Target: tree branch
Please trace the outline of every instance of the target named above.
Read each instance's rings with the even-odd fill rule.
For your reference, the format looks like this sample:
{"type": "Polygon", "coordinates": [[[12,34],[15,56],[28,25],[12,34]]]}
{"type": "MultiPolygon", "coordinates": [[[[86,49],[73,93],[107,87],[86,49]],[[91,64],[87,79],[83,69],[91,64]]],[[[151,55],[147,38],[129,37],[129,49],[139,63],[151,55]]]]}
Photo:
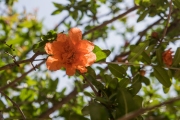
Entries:
{"type": "Polygon", "coordinates": [[[162,42],[167,32],[169,22],[171,17],[172,9],[172,0],[171,0],[169,4],[170,4],[169,9],[169,13],[166,26],[165,27],[162,37],[160,41],[160,44],[162,42]]]}
{"type": "Polygon", "coordinates": [[[163,102],[162,103],[151,107],[143,108],[140,109],[136,111],[130,113],[118,119],[119,120],[129,120],[138,116],[144,113],[159,107],[166,105],[171,104],[179,100],[180,100],[180,96],[173,98],[167,101],[163,102]]]}
{"type": "Polygon", "coordinates": [[[24,120],[26,119],[26,118],[23,112],[18,105],[19,104],[17,104],[10,98],[5,94],[2,92],[0,92],[1,94],[11,101],[12,104],[18,109],[22,116],[24,120]]]}
{"type": "Polygon", "coordinates": [[[139,6],[135,6],[131,8],[125,12],[115,17],[110,20],[104,22],[100,25],[93,28],[83,34],[82,36],[84,36],[90,33],[103,27],[110,23],[111,23],[120,18],[123,17],[129,13],[137,9],[138,7],[139,6]]]}

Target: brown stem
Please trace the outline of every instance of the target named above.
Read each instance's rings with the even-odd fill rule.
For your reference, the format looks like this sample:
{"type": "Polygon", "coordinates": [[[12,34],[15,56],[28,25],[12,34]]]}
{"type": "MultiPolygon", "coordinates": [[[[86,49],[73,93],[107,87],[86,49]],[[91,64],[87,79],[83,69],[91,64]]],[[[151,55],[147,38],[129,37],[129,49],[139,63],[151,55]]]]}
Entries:
{"type": "Polygon", "coordinates": [[[10,98],[5,94],[2,92],[0,92],[1,94],[11,101],[14,106],[18,109],[22,116],[24,120],[26,119],[26,118],[23,112],[18,105],[19,104],[17,104],[10,98]]]}
{"type": "Polygon", "coordinates": [[[110,23],[114,22],[114,21],[119,19],[119,18],[123,17],[129,13],[137,9],[138,7],[139,6],[135,6],[131,8],[125,12],[115,17],[110,20],[103,22],[104,23],[91,29],[83,34],[83,36],[84,36],[90,33],[103,27],[110,23]]]}

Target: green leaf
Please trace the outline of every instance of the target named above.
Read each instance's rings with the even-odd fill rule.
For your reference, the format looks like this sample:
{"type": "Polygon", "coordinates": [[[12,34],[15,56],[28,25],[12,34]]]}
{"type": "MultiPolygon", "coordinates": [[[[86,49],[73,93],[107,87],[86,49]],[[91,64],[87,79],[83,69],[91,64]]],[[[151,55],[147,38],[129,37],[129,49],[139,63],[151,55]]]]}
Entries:
{"type": "Polygon", "coordinates": [[[103,90],[104,89],[104,85],[100,82],[96,80],[96,75],[93,69],[89,67],[89,69],[87,69],[91,71],[89,71],[88,70],[87,78],[98,90],[103,90]]]}
{"type": "Polygon", "coordinates": [[[25,21],[19,24],[20,27],[24,27],[31,28],[33,26],[33,22],[31,21],[25,21]]]}
{"type": "Polygon", "coordinates": [[[90,114],[89,107],[90,106],[85,106],[81,111],[84,116],[89,115],[90,114]]]}
{"type": "Polygon", "coordinates": [[[171,87],[168,88],[163,86],[163,91],[164,93],[168,93],[170,88],[171,87]]]}
{"type": "Polygon", "coordinates": [[[139,22],[143,20],[144,20],[144,18],[148,15],[149,11],[150,10],[146,10],[141,13],[143,14],[140,14],[138,20],[137,18],[137,22],[139,22]]]}
{"type": "Polygon", "coordinates": [[[49,89],[48,90],[53,92],[54,91],[57,89],[58,82],[59,82],[58,78],[54,80],[50,80],[49,83],[49,89]]]}
{"type": "Polygon", "coordinates": [[[142,60],[148,64],[151,64],[151,58],[148,56],[146,52],[143,52],[142,55],[142,60]]]}
{"type": "Polygon", "coordinates": [[[149,0],[142,0],[142,5],[146,7],[149,7],[147,6],[151,5],[151,1],[149,0]]]}
{"type": "Polygon", "coordinates": [[[86,118],[83,116],[73,112],[74,113],[72,113],[68,116],[68,120],[88,120],[90,119],[86,118]]]}
{"type": "Polygon", "coordinates": [[[119,87],[124,88],[128,87],[127,86],[130,82],[131,81],[127,78],[122,79],[119,83],[119,87]]]}
{"type": "Polygon", "coordinates": [[[173,2],[176,7],[177,5],[177,8],[180,8],[180,1],[178,0],[174,0],[173,2]]]}
{"type": "Polygon", "coordinates": [[[175,54],[173,61],[172,66],[177,66],[180,62],[180,47],[178,47],[175,54]]]}
{"type": "Polygon", "coordinates": [[[147,77],[141,76],[140,76],[141,81],[147,85],[151,84],[150,83],[150,81],[147,77]]]}
{"type": "Polygon", "coordinates": [[[134,1],[137,6],[139,6],[141,0],[136,0],[134,1]]]}
{"type": "Polygon", "coordinates": [[[120,78],[124,77],[126,73],[125,69],[122,67],[116,64],[108,64],[108,67],[112,74],[117,77],[120,78]]]}
{"type": "Polygon", "coordinates": [[[142,107],[143,98],[137,95],[133,97],[133,99],[137,104],[139,108],[143,108],[142,107]]]}
{"type": "Polygon", "coordinates": [[[90,92],[84,91],[84,95],[91,97],[94,97],[90,92]]]}
{"type": "Polygon", "coordinates": [[[64,10],[64,6],[60,4],[53,2],[53,5],[60,10],[64,10]]]}
{"type": "Polygon", "coordinates": [[[97,54],[96,55],[96,62],[100,61],[104,61],[110,54],[111,52],[108,50],[102,50],[97,46],[96,45],[93,51],[93,53],[97,54]]]}
{"type": "Polygon", "coordinates": [[[90,110],[90,114],[91,120],[109,120],[109,114],[106,108],[107,107],[105,107],[101,104],[92,102],[92,104],[91,102],[89,106],[90,110]]]}
{"type": "Polygon", "coordinates": [[[100,97],[96,97],[95,100],[101,102],[99,103],[107,104],[109,102],[108,99],[100,97]]]}
{"type": "MultiPolygon", "coordinates": [[[[136,82],[129,87],[129,90],[132,95],[136,95],[139,91],[141,89],[142,85],[141,85],[141,82],[138,80],[136,82]]],[[[139,79],[139,78],[138,78],[139,79]]]]}
{"type": "Polygon", "coordinates": [[[148,45],[149,43],[149,41],[143,41],[145,42],[141,42],[138,46],[133,47],[131,50],[131,52],[128,58],[129,62],[134,62],[142,53],[148,45]]]}
{"type": "Polygon", "coordinates": [[[60,13],[61,11],[58,9],[54,11],[50,14],[52,15],[55,15],[60,13]]]}
{"type": "Polygon", "coordinates": [[[137,103],[135,103],[132,96],[127,90],[123,88],[119,88],[118,91],[117,97],[118,101],[118,107],[119,109],[124,115],[128,113],[137,109],[138,108],[139,108],[137,105],[137,103]]]}
{"type": "Polygon", "coordinates": [[[170,87],[171,85],[170,77],[169,76],[167,71],[163,68],[159,66],[155,66],[154,69],[154,75],[162,85],[166,87],[170,87]]]}
{"type": "Polygon", "coordinates": [[[45,50],[44,51],[45,44],[48,42],[44,41],[40,41],[39,43],[35,44],[34,44],[32,48],[34,53],[39,52],[44,52],[45,50]]]}
{"type": "Polygon", "coordinates": [[[158,48],[156,51],[156,55],[158,63],[158,65],[163,66],[163,63],[162,60],[163,62],[162,57],[162,52],[163,54],[162,48],[158,48]]]}
{"type": "Polygon", "coordinates": [[[108,88],[109,87],[112,89],[116,89],[118,85],[118,80],[119,79],[115,78],[113,79],[110,81],[109,82],[108,88]]]}

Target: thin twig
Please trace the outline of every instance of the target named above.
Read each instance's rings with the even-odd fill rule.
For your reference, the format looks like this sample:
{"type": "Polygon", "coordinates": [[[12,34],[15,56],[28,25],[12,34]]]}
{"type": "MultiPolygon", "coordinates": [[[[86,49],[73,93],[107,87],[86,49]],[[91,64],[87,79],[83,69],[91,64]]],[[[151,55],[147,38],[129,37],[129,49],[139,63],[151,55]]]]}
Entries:
{"type": "Polygon", "coordinates": [[[18,105],[19,104],[17,104],[10,98],[4,93],[2,92],[0,92],[1,94],[11,101],[14,106],[18,109],[22,116],[24,120],[26,119],[26,118],[23,112],[18,105]]]}
{"type": "Polygon", "coordinates": [[[153,26],[158,24],[162,19],[163,21],[163,18],[161,18],[159,19],[150,25],[145,29],[137,34],[141,35],[140,36],[140,37],[137,43],[136,44],[136,45],[141,42],[142,37],[146,34],[148,30],[152,28],[153,26]]]}
{"type": "Polygon", "coordinates": [[[84,77],[84,79],[89,85],[95,94],[97,97],[98,95],[98,93],[92,84],[86,77],[84,74],[80,74],[84,77]]]}
{"type": "Polygon", "coordinates": [[[4,66],[0,67],[0,71],[3,70],[9,69],[15,66],[17,66],[18,63],[18,65],[24,63],[33,62],[35,58],[39,55],[45,54],[43,53],[36,53],[30,58],[25,60],[17,61],[15,62],[17,63],[11,63],[4,66]]]}
{"type": "Polygon", "coordinates": [[[145,108],[142,108],[136,111],[130,113],[118,119],[119,120],[128,120],[136,117],[144,113],[159,107],[166,105],[171,104],[179,100],[180,100],[180,96],[179,96],[177,97],[176,97],[166,101],[154,106],[145,108]]]}
{"type": "MultiPolygon", "coordinates": [[[[0,92],[1,92],[8,88],[12,86],[16,83],[20,81],[25,78],[27,74],[28,74],[34,70],[34,67],[33,68],[32,68],[28,71],[24,73],[19,77],[15,79],[15,80],[4,86],[0,88],[0,92]]],[[[46,62],[44,61],[42,61],[42,62],[35,66],[36,68],[43,64],[44,63],[46,62]]]]}
{"type": "Polygon", "coordinates": [[[104,22],[100,25],[93,28],[83,34],[83,36],[84,36],[90,33],[103,27],[110,23],[114,22],[114,21],[119,19],[119,18],[123,17],[129,13],[137,9],[138,7],[139,6],[135,6],[131,8],[125,12],[115,17],[110,20],[104,22]]]}
{"type": "Polygon", "coordinates": [[[162,37],[160,41],[160,44],[162,42],[166,34],[168,27],[169,22],[171,17],[172,9],[172,0],[171,0],[169,4],[170,4],[169,9],[169,13],[166,26],[165,27],[162,37]]]}
{"type": "Polygon", "coordinates": [[[57,24],[54,28],[55,31],[66,19],[70,16],[68,14],[65,18],[64,16],[64,19],[57,24]]]}

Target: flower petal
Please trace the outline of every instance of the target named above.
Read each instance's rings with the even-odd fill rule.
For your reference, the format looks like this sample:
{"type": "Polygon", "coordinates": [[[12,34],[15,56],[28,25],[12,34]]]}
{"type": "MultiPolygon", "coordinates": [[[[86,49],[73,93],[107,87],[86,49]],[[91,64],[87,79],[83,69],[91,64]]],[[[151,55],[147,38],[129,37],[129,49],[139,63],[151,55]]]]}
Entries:
{"type": "Polygon", "coordinates": [[[45,51],[49,54],[52,54],[53,52],[53,48],[51,43],[46,43],[45,47],[45,51]]]}
{"type": "Polygon", "coordinates": [[[85,54],[80,53],[82,54],[76,54],[76,59],[74,63],[75,66],[85,66],[86,67],[92,65],[96,60],[96,56],[93,52],[89,52],[91,53],[85,54]]]}
{"type": "Polygon", "coordinates": [[[82,38],[82,33],[80,29],[78,28],[71,28],[69,31],[69,37],[73,44],[75,44],[79,42],[82,38]]]}
{"type": "Polygon", "coordinates": [[[94,48],[94,44],[91,42],[87,40],[82,40],[78,43],[77,47],[77,51],[80,52],[87,53],[91,52],[94,48]]]}
{"type": "Polygon", "coordinates": [[[62,67],[61,61],[59,61],[59,59],[49,56],[46,62],[46,65],[48,69],[53,71],[58,70],[62,67]]]}
{"type": "Polygon", "coordinates": [[[82,73],[88,72],[87,71],[87,69],[85,67],[81,66],[77,66],[77,69],[82,73]]]}
{"type": "Polygon", "coordinates": [[[58,41],[54,41],[51,43],[46,43],[45,47],[45,51],[49,54],[57,56],[61,53],[62,50],[63,52],[63,47],[60,46],[64,46],[62,44],[62,42],[58,41]]]}
{"type": "Polygon", "coordinates": [[[76,71],[76,69],[72,67],[66,67],[66,74],[70,76],[74,75],[76,71]]]}
{"type": "Polygon", "coordinates": [[[68,37],[67,36],[66,34],[61,33],[57,34],[57,39],[56,37],[57,41],[64,42],[66,41],[68,37]]]}
{"type": "Polygon", "coordinates": [[[85,55],[85,56],[87,60],[86,66],[89,66],[93,64],[96,60],[96,55],[92,52],[90,53],[85,55]]]}

